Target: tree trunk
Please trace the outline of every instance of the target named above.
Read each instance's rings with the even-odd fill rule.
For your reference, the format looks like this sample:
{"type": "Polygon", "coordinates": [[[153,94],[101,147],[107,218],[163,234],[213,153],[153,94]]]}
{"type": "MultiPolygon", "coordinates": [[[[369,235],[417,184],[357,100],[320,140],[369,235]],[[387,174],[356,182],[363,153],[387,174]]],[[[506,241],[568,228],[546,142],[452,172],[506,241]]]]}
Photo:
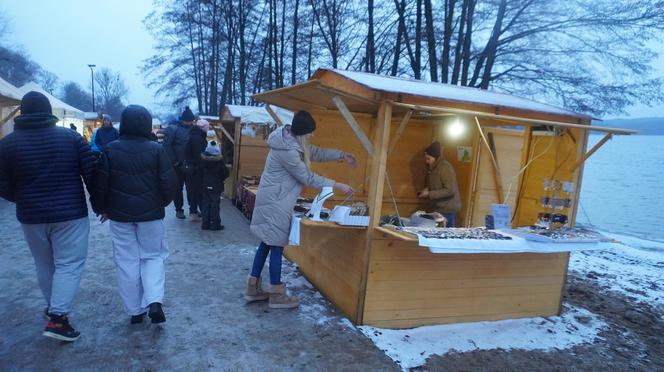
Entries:
{"type": "Polygon", "coordinates": [[[422,0],[417,0],[416,5],[416,19],[415,42],[415,70],[414,68],[415,79],[421,79],[421,53],[422,31],[422,0]]]}
{"type": "Polygon", "coordinates": [[[298,18],[299,4],[299,0],[295,0],[295,5],[293,21],[293,42],[292,46],[291,75],[291,83],[292,85],[296,84],[297,57],[298,45],[299,20],[298,18]]]}
{"type": "Polygon", "coordinates": [[[459,76],[461,71],[462,53],[462,48],[464,37],[464,30],[466,23],[466,16],[469,3],[470,0],[463,0],[461,16],[459,20],[459,28],[456,47],[455,48],[455,57],[451,83],[456,85],[458,84],[459,76]]]}
{"type": "Polygon", "coordinates": [[[449,79],[450,55],[451,45],[451,39],[453,32],[453,20],[456,0],[445,0],[445,15],[443,35],[443,50],[441,60],[441,81],[444,83],[448,83],[449,79]]]}
{"type": "Polygon", "coordinates": [[[375,65],[375,57],[374,34],[374,0],[368,0],[368,30],[366,47],[365,62],[365,71],[375,73],[376,66],[375,65]]]}
{"type": "Polygon", "coordinates": [[[462,59],[461,86],[467,86],[468,78],[468,73],[470,65],[470,49],[472,40],[474,12],[476,3],[477,0],[469,0],[469,3],[466,18],[466,27],[464,38],[464,43],[463,48],[462,59]]]}
{"type": "Polygon", "coordinates": [[[436,46],[435,35],[434,31],[433,20],[432,7],[431,0],[424,0],[425,16],[425,24],[427,40],[427,45],[429,60],[430,79],[434,82],[438,81],[437,69],[436,46]]]}
{"type": "Polygon", "coordinates": [[[488,89],[491,79],[491,73],[495,61],[498,42],[500,35],[506,8],[506,0],[501,0],[496,20],[487,48],[487,57],[486,64],[480,85],[480,89],[488,89]]]}

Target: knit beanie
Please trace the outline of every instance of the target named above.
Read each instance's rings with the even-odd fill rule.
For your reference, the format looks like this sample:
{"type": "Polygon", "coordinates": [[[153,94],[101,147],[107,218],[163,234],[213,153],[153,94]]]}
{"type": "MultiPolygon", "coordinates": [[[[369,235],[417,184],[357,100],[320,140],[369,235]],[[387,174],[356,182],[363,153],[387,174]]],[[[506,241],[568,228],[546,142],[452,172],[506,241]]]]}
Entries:
{"type": "Polygon", "coordinates": [[[219,156],[221,153],[216,141],[210,141],[210,142],[206,148],[205,151],[206,154],[212,156],[219,156]]]}
{"type": "Polygon", "coordinates": [[[292,122],[291,129],[291,133],[296,136],[300,136],[314,132],[316,128],[316,123],[311,114],[306,111],[298,111],[294,116],[292,122]]]}
{"type": "Polygon", "coordinates": [[[433,142],[432,144],[428,146],[425,150],[425,154],[433,157],[437,159],[440,157],[441,153],[441,146],[439,142],[433,142]]]}
{"type": "Polygon", "coordinates": [[[196,121],[196,126],[197,126],[203,130],[207,135],[208,129],[209,131],[210,124],[207,120],[203,119],[198,119],[200,120],[196,121]]]}
{"type": "Polygon", "coordinates": [[[185,122],[193,122],[195,119],[195,117],[189,106],[186,106],[181,116],[181,120],[185,122]]]}
{"type": "Polygon", "coordinates": [[[20,107],[21,115],[44,114],[52,114],[52,107],[47,97],[43,94],[35,91],[31,91],[24,95],[21,101],[20,107]]]}

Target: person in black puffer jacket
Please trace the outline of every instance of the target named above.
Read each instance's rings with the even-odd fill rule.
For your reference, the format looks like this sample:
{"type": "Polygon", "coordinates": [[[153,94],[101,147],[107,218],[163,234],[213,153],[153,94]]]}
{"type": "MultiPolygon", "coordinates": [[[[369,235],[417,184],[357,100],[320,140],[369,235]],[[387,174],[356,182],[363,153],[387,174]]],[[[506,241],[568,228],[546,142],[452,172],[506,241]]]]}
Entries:
{"type": "Polygon", "coordinates": [[[176,218],[185,219],[183,208],[184,203],[182,191],[184,187],[186,179],[185,172],[185,165],[188,142],[189,142],[189,134],[196,118],[191,110],[187,105],[181,115],[180,120],[170,125],[163,130],[164,139],[163,146],[170,158],[176,172],[178,180],[178,184],[176,193],[174,197],[174,204],[176,211],[176,218]]]}
{"type": "Polygon", "coordinates": [[[150,113],[142,106],[130,105],[121,113],[120,138],[110,143],[103,154],[93,197],[96,212],[102,214],[101,222],[110,219],[110,228],[116,265],[119,290],[127,312],[131,317],[131,323],[141,323],[147,311],[153,323],[160,323],[166,320],[161,306],[164,295],[164,260],[168,255],[168,251],[163,220],[165,214],[164,209],[172,200],[176,190],[177,180],[172,164],[164,148],[150,139],[152,120],[150,113]]]}
{"type": "Polygon", "coordinates": [[[70,325],[67,317],[76,294],[87,255],[89,228],[88,212],[82,178],[89,191],[94,181],[95,159],[88,145],[81,135],[69,129],[55,126],[59,119],[52,115],[51,105],[47,97],[40,93],[32,91],[26,94],[21,101],[21,115],[15,118],[15,130],[0,141],[0,197],[16,203],[16,216],[21,224],[27,242],[35,261],[39,285],[46,301],[49,320],[43,335],[61,340],[75,341],[81,335],[70,325]]]}
{"type": "Polygon", "coordinates": [[[187,147],[186,160],[186,174],[187,200],[189,204],[190,221],[195,222],[200,221],[200,206],[202,190],[202,183],[201,154],[205,151],[207,144],[207,132],[209,128],[209,123],[205,120],[198,120],[190,131],[187,147]]]}
{"type": "Polygon", "coordinates": [[[221,195],[224,191],[224,181],[229,176],[229,172],[221,156],[221,152],[215,141],[211,141],[202,155],[201,165],[203,177],[202,181],[203,185],[201,208],[202,212],[202,230],[223,230],[224,226],[221,224],[220,213],[220,203],[221,195]]]}

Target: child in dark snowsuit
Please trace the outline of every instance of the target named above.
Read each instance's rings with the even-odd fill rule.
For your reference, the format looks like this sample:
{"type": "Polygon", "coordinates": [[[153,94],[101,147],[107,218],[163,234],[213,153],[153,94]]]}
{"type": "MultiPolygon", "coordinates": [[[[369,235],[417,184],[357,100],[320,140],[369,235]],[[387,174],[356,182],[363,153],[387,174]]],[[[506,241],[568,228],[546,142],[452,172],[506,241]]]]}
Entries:
{"type": "Polygon", "coordinates": [[[224,190],[224,180],[229,176],[229,172],[221,155],[220,150],[215,141],[211,141],[202,155],[202,160],[201,165],[203,172],[203,188],[201,204],[202,222],[201,229],[206,230],[221,230],[225,227],[221,224],[220,213],[220,203],[221,195],[224,190]]]}

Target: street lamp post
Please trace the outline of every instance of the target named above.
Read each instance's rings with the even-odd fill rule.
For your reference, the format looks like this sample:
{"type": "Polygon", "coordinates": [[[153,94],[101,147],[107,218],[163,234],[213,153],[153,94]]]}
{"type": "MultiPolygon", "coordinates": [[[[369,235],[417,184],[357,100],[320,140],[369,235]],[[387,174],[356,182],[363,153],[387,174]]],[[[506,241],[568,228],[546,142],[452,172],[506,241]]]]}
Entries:
{"type": "Polygon", "coordinates": [[[94,72],[93,68],[97,66],[94,64],[88,64],[88,68],[89,67],[91,71],[91,75],[92,93],[92,112],[95,112],[95,102],[94,83],[94,72]]]}

